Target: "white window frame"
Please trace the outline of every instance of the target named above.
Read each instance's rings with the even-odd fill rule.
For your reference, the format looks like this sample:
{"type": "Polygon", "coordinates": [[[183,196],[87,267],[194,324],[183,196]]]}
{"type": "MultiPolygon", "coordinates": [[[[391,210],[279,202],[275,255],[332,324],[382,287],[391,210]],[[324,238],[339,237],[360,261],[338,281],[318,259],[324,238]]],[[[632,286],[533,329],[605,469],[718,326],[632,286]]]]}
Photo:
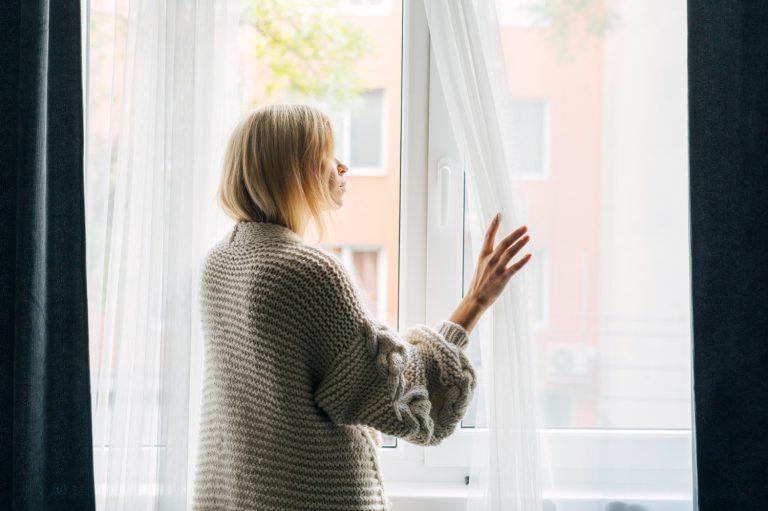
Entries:
{"type": "Polygon", "coordinates": [[[356,16],[387,16],[391,14],[391,0],[383,0],[377,5],[352,5],[349,0],[341,0],[339,7],[344,14],[356,16]]]}
{"type": "MultiPolygon", "coordinates": [[[[418,323],[434,323],[447,317],[461,298],[462,281],[461,260],[463,237],[464,156],[452,139],[445,104],[436,80],[434,63],[430,56],[428,28],[422,0],[403,2],[403,25],[400,248],[399,259],[399,330],[418,323]],[[449,280],[444,275],[456,275],[449,280]]],[[[559,494],[545,488],[543,497],[557,499],[558,511],[592,511],[613,500],[629,500],[633,503],[645,503],[655,511],[680,511],[692,509],[693,479],[692,431],[684,429],[637,430],[633,429],[551,429],[540,429],[541,444],[549,454],[548,473],[558,484],[559,494]]],[[[390,498],[402,509],[465,509],[467,493],[464,478],[468,473],[473,436],[488,434],[486,429],[457,427],[455,433],[437,446],[423,447],[399,439],[396,447],[379,448],[380,466],[390,498]]]]}

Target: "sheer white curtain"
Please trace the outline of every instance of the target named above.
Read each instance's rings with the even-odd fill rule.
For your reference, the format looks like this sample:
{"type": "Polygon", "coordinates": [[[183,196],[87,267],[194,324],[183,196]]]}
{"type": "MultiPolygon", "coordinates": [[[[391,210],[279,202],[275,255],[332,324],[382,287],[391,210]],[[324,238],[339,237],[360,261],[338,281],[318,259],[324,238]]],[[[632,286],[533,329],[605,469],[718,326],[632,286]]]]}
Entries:
{"type": "Polygon", "coordinates": [[[223,147],[230,128],[242,110],[239,90],[237,32],[239,2],[224,0],[181,0],[164,3],[153,0],[92,0],[84,4],[88,19],[87,158],[86,178],[88,275],[92,381],[95,476],[98,510],[127,511],[188,508],[194,463],[202,340],[198,322],[197,285],[201,260],[208,248],[232,225],[215,201],[223,147]]]}
{"type": "MultiPolygon", "coordinates": [[[[525,223],[517,196],[518,192],[510,179],[511,157],[507,141],[512,138],[505,111],[504,93],[507,89],[497,16],[493,0],[425,0],[431,47],[454,133],[464,152],[464,160],[471,197],[469,208],[476,208],[474,217],[483,221],[470,227],[474,254],[478,253],[485,230],[496,212],[502,212],[496,242],[515,228],[525,223]]],[[[542,509],[540,474],[541,459],[534,382],[534,366],[525,289],[525,269],[511,280],[506,289],[481,321],[489,335],[480,336],[482,374],[479,391],[477,427],[487,429],[487,435],[477,435],[470,470],[468,510],[509,510],[528,511],[542,509]]]]}

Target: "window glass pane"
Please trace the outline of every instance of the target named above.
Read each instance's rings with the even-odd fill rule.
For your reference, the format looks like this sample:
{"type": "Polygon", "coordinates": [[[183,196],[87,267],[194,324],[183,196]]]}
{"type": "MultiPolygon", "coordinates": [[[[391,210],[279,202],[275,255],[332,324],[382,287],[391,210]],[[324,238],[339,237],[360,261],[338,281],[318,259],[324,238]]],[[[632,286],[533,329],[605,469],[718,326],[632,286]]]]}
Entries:
{"type": "MultiPolygon", "coordinates": [[[[532,323],[542,319],[541,327],[531,329],[535,349],[538,398],[546,428],[574,428],[691,429],[691,357],[687,155],[686,9],[683,0],[611,3],[589,0],[575,3],[529,1],[547,21],[539,27],[501,26],[501,35],[511,102],[510,115],[517,172],[512,171],[514,182],[519,188],[532,241],[525,250],[533,252],[533,259],[525,269],[532,323]],[[542,179],[527,179],[535,173],[542,179]]],[[[475,259],[467,232],[465,246],[465,290],[473,273],[475,259]]],[[[515,7],[519,1],[496,0],[505,10],[515,7]]],[[[468,413],[463,425],[472,425],[474,418],[468,413]]],[[[476,335],[483,335],[481,323],[476,335]]]]}
{"type": "Polygon", "coordinates": [[[382,165],[383,106],[383,90],[365,92],[362,96],[362,101],[352,107],[350,127],[350,162],[352,166],[377,168],[382,165]]]}
{"type": "MultiPolygon", "coordinates": [[[[331,246],[373,245],[394,256],[377,258],[375,250],[354,255],[350,270],[360,274],[364,287],[373,304],[371,310],[393,328],[398,328],[398,284],[400,157],[401,24],[401,0],[346,1],[347,11],[339,6],[345,2],[319,2],[315,0],[239,0],[238,38],[243,82],[239,90],[240,113],[271,103],[290,102],[316,104],[331,116],[338,158],[351,169],[345,178],[348,187],[338,214],[338,232],[331,223],[324,242],[331,246]],[[355,176],[355,166],[380,166],[383,176],[374,180],[355,176]],[[384,125],[395,128],[385,140],[384,125]]],[[[134,3],[92,0],[85,11],[88,22],[88,118],[87,219],[90,244],[108,247],[112,234],[112,215],[121,135],[126,63],[126,53],[133,43],[128,23],[134,3]]],[[[112,251],[106,250],[95,259],[89,257],[88,282],[100,282],[112,251]]],[[[146,402],[146,415],[156,413],[158,394],[138,396],[146,402]]],[[[101,338],[92,343],[93,360],[101,360],[101,338]]],[[[95,393],[104,393],[111,403],[114,398],[113,388],[94,388],[95,393]]],[[[306,240],[317,240],[317,230],[311,224],[305,234],[306,240]]],[[[94,445],[101,445],[107,440],[94,431],[94,445]]],[[[103,304],[93,304],[93,318],[102,313],[103,304]]],[[[142,439],[149,445],[157,444],[147,430],[142,439]]],[[[150,325],[147,331],[160,332],[162,325],[150,325]]],[[[394,439],[384,437],[385,445],[394,445],[394,439]]],[[[218,55],[217,59],[226,60],[227,55],[218,55]]],[[[341,258],[342,249],[333,250],[341,258]]]]}
{"type": "MultiPolygon", "coordinates": [[[[343,9],[340,4],[304,0],[297,2],[275,2],[275,8],[261,13],[274,19],[244,22],[241,36],[247,80],[245,92],[254,107],[273,102],[309,103],[321,109],[331,118],[337,158],[350,168],[344,177],[346,188],[341,207],[326,216],[336,216],[338,223],[329,222],[325,237],[319,244],[335,251],[351,273],[360,274],[363,288],[371,303],[371,311],[392,327],[398,328],[398,292],[400,173],[400,119],[402,2],[391,0],[380,3],[388,8],[383,15],[372,16],[343,9]],[[357,170],[378,166],[382,173],[375,181],[356,174],[357,170]],[[270,25],[291,38],[275,41],[268,38],[270,25]],[[289,46],[299,44],[306,46],[306,59],[291,53],[289,46]],[[293,18],[307,21],[296,30],[280,21],[293,18]],[[396,126],[396,134],[384,137],[385,126],[396,126]],[[381,247],[382,252],[393,256],[379,259],[376,251],[369,247],[381,247]],[[292,73],[297,69],[311,69],[313,73],[292,73]],[[297,15],[309,11],[318,19],[297,15]]],[[[310,223],[305,234],[306,240],[317,240],[318,230],[310,223]]],[[[258,2],[246,0],[249,5],[258,6],[258,2]]]]}
{"type": "MultiPolygon", "coordinates": [[[[348,2],[331,3],[302,0],[298,2],[275,2],[278,11],[270,10],[281,30],[290,28],[279,23],[280,19],[306,20],[305,32],[290,32],[295,37],[287,42],[305,47],[307,58],[302,60],[287,46],[275,45],[264,39],[255,22],[244,25],[242,37],[245,57],[248,95],[254,106],[274,102],[312,103],[331,117],[337,158],[350,168],[345,175],[346,187],[341,208],[326,215],[336,217],[337,222],[329,222],[325,237],[317,244],[334,252],[359,284],[371,313],[393,328],[398,329],[398,294],[400,174],[400,118],[402,1],[364,2],[354,5],[348,2]],[[370,179],[364,175],[373,169],[378,179],[370,179]],[[314,16],[298,15],[310,11],[314,16]],[[290,66],[298,58],[298,65],[290,66]],[[392,129],[385,137],[385,129],[392,129]]],[[[317,229],[310,223],[304,237],[314,242],[318,235],[317,229]]],[[[396,447],[396,438],[382,434],[383,447],[396,447]]],[[[259,4],[254,0],[245,0],[252,5],[259,4]]]]}

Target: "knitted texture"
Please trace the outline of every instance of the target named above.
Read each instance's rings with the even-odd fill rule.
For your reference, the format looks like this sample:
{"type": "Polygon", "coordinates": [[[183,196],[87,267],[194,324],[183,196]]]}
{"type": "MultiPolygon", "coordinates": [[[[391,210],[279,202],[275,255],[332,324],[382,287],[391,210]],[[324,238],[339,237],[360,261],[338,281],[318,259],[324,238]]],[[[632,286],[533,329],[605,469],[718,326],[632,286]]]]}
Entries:
{"type": "Polygon", "coordinates": [[[204,335],[204,367],[199,439],[193,499],[193,510],[297,510],[374,511],[391,509],[380,473],[377,452],[379,431],[425,446],[436,445],[452,433],[465,412],[476,386],[475,371],[465,352],[469,340],[465,328],[446,319],[435,326],[415,325],[399,333],[374,318],[362,301],[362,294],[336,256],[309,244],[289,228],[267,222],[241,222],[205,256],[200,284],[201,318],[204,335]]]}

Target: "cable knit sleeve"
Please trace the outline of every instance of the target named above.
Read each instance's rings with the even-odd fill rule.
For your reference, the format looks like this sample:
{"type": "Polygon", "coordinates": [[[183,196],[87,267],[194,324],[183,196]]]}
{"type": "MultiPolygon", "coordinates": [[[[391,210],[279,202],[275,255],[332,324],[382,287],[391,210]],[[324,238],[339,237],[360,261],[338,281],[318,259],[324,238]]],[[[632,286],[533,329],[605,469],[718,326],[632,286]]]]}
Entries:
{"type": "Polygon", "coordinates": [[[322,316],[317,329],[317,346],[323,353],[319,358],[324,360],[320,382],[314,393],[314,402],[334,423],[364,425],[419,445],[436,445],[452,433],[466,411],[476,385],[475,371],[466,353],[469,340],[467,332],[462,326],[448,320],[441,321],[435,326],[415,325],[400,333],[372,317],[361,300],[359,291],[337,259],[329,256],[315,277],[320,280],[313,305],[322,316]]]}

